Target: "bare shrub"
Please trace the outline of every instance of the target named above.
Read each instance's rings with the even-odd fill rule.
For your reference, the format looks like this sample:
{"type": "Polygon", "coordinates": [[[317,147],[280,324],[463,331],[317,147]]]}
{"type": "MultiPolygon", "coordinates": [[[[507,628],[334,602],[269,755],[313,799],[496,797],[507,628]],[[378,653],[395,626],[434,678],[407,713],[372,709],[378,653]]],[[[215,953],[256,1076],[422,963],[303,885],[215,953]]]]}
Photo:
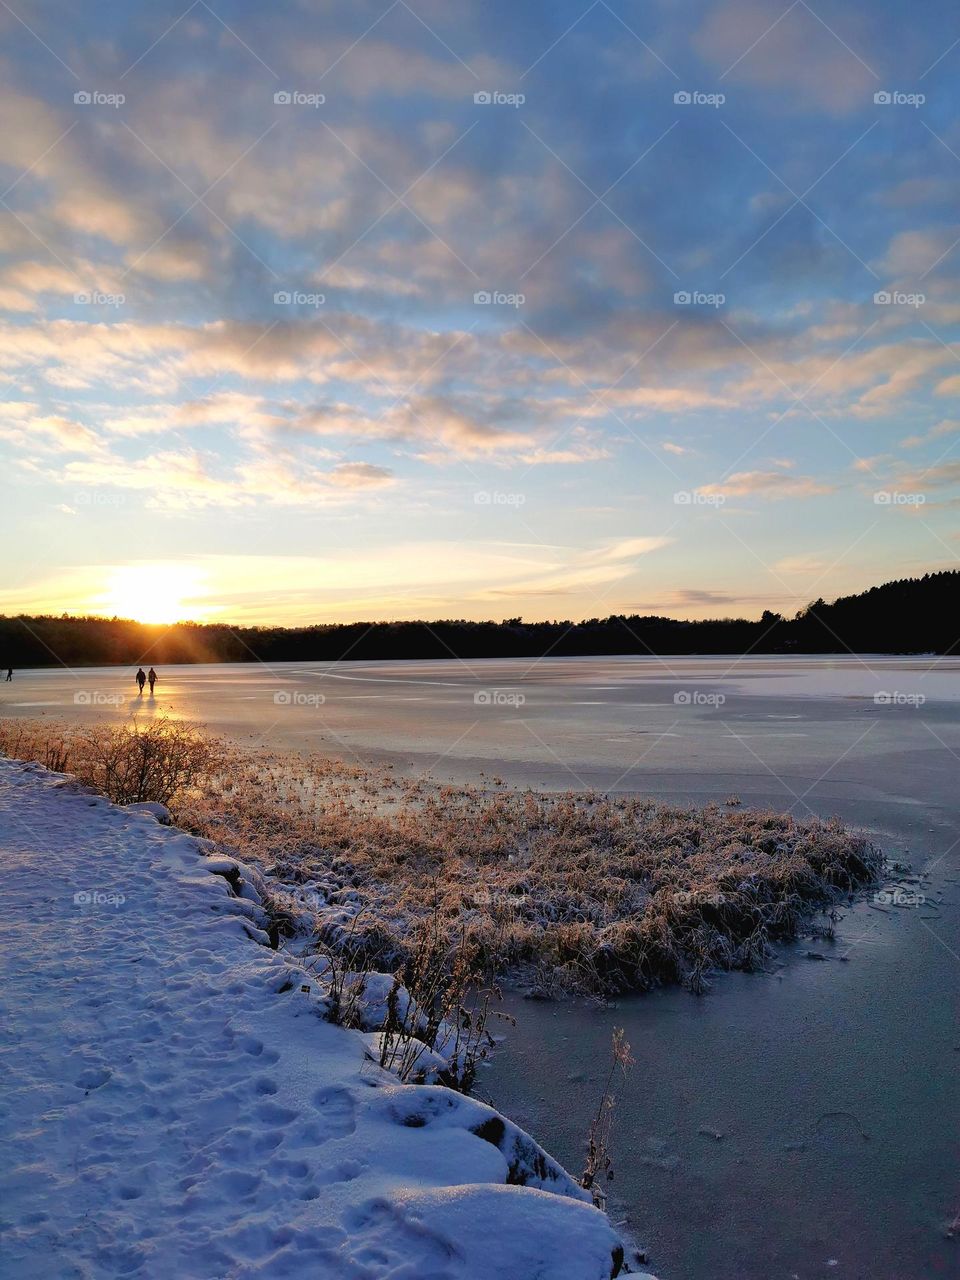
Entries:
{"type": "Polygon", "coordinates": [[[151,802],[168,804],[176,794],[189,787],[199,785],[210,775],[215,757],[215,743],[183,723],[163,718],[145,724],[99,725],[83,728],[33,722],[0,720],[0,752],[19,758],[34,760],[58,772],[69,771],[81,781],[120,804],[151,802]]]}
{"type": "Polygon", "coordinates": [[[347,932],[338,948],[321,947],[326,964],[321,981],[328,1000],[329,1018],[341,1025],[378,1032],[378,1065],[395,1073],[403,1082],[436,1081],[465,1092],[472,1090],[478,1067],[495,1044],[488,1028],[494,1001],[500,999],[499,988],[484,985],[465,937],[449,940],[437,911],[416,925],[405,964],[393,976],[384,993],[383,980],[388,976],[372,969],[362,946],[351,948],[347,932]]]}
{"type": "Polygon", "coordinates": [[[469,1092],[473,1086],[479,1064],[486,1059],[495,1042],[488,1029],[494,1002],[502,998],[498,986],[485,984],[482,964],[464,928],[451,938],[437,901],[431,914],[417,925],[409,957],[401,974],[422,1021],[418,1025],[411,1012],[388,1023],[382,1046],[381,1065],[392,1066],[399,1061],[401,1078],[407,1079],[415,1072],[419,1055],[413,1041],[420,1040],[450,1063],[440,1081],[469,1092]]]}

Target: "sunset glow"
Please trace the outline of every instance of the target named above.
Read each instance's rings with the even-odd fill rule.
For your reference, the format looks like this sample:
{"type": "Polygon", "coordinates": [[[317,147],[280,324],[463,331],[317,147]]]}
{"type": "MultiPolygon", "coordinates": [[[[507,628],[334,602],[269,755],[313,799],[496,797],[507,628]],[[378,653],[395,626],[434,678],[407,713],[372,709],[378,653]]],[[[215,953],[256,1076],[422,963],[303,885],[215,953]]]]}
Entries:
{"type": "Polygon", "coordinates": [[[91,611],[147,623],[172,623],[187,620],[203,620],[207,611],[196,597],[199,581],[197,573],[181,566],[148,563],[135,566],[124,566],[112,572],[105,595],[93,599],[91,611]]]}

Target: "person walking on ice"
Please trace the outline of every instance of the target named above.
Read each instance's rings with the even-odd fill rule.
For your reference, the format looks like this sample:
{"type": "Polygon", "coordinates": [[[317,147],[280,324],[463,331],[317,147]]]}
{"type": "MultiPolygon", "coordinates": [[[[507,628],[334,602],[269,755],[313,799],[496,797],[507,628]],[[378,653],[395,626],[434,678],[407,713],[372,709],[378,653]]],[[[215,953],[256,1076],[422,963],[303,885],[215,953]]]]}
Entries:
{"type": "Polygon", "coordinates": [[[151,667],[148,673],[147,680],[148,678],[150,689],[150,696],[154,697],[154,687],[157,680],[158,679],[157,674],[153,667],[151,667]]]}
{"type": "Polygon", "coordinates": [[[139,688],[140,695],[142,696],[146,680],[146,676],[141,666],[138,670],[135,677],[139,688]]]}

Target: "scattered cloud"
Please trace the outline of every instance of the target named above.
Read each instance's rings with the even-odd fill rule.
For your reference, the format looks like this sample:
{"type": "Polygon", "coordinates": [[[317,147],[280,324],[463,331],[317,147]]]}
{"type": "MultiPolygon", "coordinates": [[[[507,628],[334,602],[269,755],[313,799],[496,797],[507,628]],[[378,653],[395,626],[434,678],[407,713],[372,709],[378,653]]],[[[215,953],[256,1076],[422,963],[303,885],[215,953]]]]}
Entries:
{"type": "Polygon", "coordinates": [[[701,486],[697,491],[703,495],[746,496],[756,495],[772,499],[820,496],[831,493],[836,489],[833,484],[807,476],[792,476],[779,471],[745,471],[733,473],[726,480],[701,486]]]}

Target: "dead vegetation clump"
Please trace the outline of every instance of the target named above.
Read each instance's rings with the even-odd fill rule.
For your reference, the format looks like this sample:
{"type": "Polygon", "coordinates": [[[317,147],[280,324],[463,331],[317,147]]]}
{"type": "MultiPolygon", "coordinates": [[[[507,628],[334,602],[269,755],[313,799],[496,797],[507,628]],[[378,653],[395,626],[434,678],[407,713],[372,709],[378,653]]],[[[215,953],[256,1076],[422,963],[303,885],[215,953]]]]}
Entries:
{"type": "Polygon", "coordinates": [[[412,937],[419,923],[436,917],[448,942],[459,937],[487,977],[518,969],[540,994],[579,993],[607,996],[670,982],[703,991],[713,969],[754,969],[764,964],[771,942],[795,937],[815,913],[876,879],[883,858],[864,836],[849,832],[837,822],[717,805],[696,809],[597,793],[552,794],[439,785],[317,760],[288,757],[235,761],[227,781],[178,807],[178,820],[256,860],[280,880],[312,889],[320,898],[315,924],[319,944],[335,949],[349,937],[371,966],[396,969],[410,961],[412,937]]]}
{"type": "Polygon", "coordinates": [[[308,934],[315,949],[354,956],[355,967],[401,973],[416,961],[418,932],[431,922],[450,957],[462,949],[474,971],[487,979],[517,971],[538,994],[580,993],[604,996],[675,982],[702,992],[712,971],[763,966],[772,941],[794,938],[818,912],[875,880],[883,858],[866,838],[832,821],[712,804],[700,809],[652,802],[632,795],[556,793],[441,785],[315,757],[249,751],[201,737],[184,725],[157,721],[143,729],[76,729],[57,734],[36,722],[0,721],[0,751],[68,769],[121,803],[148,798],[171,804],[176,822],[262,869],[294,904],[277,912],[280,932],[308,934]]]}

